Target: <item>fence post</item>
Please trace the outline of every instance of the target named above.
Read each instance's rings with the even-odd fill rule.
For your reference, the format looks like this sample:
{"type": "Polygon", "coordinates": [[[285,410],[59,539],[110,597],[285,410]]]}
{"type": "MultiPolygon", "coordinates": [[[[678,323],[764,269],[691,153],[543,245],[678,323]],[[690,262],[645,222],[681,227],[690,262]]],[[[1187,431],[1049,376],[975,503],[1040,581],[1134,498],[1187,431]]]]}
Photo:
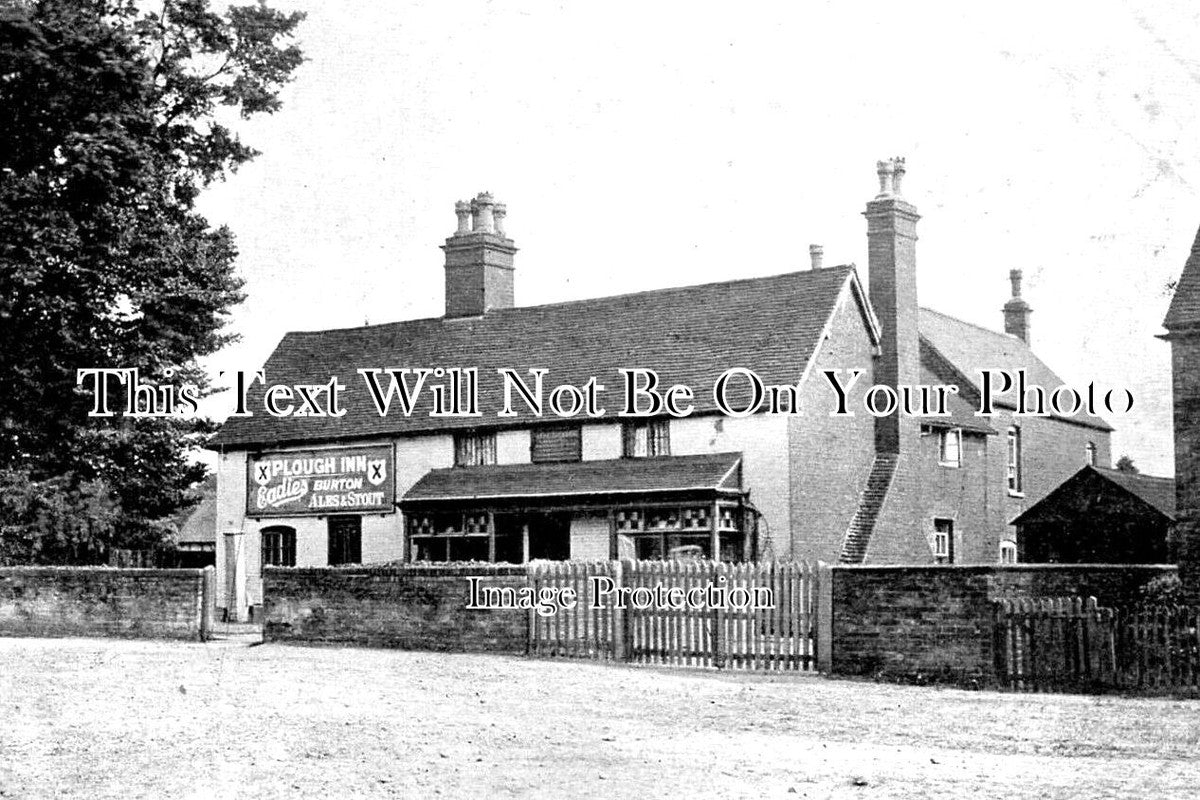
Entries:
{"type": "Polygon", "coordinates": [[[816,601],[815,616],[815,638],[814,645],[817,671],[828,674],[832,672],[833,640],[832,618],[833,614],[832,567],[823,561],[818,561],[814,572],[816,601]]]}
{"type": "Polygon", "coordinates": [[[200,641],[208,641],[212,635],[215,613],[215,568],[211,566],[205,566],[202,571],[201,581],[200,636],[200,641]]]}
{"type": "MultiPolygon", "coordinates": [[[[614,602],[611,611],[612,615],[611,624],[613,656],[614,660],[627,660],[626,643],[626,614],[619,602],[614,602]]],[[[615,586],[615,592],[614,596],[619,598],[624,582],[624,575],[623,562],[619,560],[610,561],[612,579],[615,586]]]]}

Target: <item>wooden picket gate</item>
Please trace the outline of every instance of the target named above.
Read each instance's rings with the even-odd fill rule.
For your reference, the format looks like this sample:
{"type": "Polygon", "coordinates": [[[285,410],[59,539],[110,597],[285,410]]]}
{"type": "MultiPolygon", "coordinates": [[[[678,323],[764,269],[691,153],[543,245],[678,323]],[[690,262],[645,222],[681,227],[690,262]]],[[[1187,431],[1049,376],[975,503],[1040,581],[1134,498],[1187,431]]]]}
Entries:
{"type": "Polygon", "coordinates": [[[1180,606],[1141,605],[1126,609],[1100,608],[1093,596],[1085,599],[1076,597],[1008,600],[995,604],[994,649],[997,675],[1002,683],[1017,690],[1042,691],[1146,690],[1195,694],[1200,692],[1200,609],[1180,606]]]}
{"type": "Polygon", "coordinates": [[[759,670],[816,670],[817,597],[820,567],[804,562],[721,563],[706,561],[623,561],[615,562],[536,562],[530,565],[529,578],[536,593],[546,588],[573,588],[579,604],[547,616],[531,613],[530,653],[543,656],[606,659],[655,664],[759,670]],[[687,602],[689,597],[704,600],[700,605],[687,602]]]}

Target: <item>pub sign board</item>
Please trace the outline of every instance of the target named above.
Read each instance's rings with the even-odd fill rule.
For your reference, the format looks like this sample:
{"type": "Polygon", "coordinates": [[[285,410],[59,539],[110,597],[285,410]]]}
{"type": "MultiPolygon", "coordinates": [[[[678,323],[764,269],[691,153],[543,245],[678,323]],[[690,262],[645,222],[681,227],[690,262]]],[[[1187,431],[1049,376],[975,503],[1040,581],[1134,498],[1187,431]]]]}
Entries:
{"type": "Polygon", "coordinates": [[[395,489],[392,446],[379,446],[265,453],[248,458],[247,516],[256,517],[339,514],[344,513],[385,513],[394,511],[395,489]]]}

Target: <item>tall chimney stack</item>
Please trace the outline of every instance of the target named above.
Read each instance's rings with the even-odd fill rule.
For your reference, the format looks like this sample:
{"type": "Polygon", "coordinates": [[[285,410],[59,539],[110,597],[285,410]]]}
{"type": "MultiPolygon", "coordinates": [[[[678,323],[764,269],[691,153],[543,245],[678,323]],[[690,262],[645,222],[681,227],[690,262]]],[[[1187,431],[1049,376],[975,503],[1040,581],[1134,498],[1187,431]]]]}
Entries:
{"type": "MultiPolygon", "coordinates": [[[[878,162],[879,193],[867,205],[864,215],[867,219],[869,295],[880,324],[881,342],[874,382],[894,386],[920,384],[918,315],[915,244],[917,240],[916,223],[921,218],[914,207],[899,194],[906,167],[903,157],[878,162]]],[[[876,419],[876,452],[900,454],[902,443],[917,441],[919,430],[915,417],[898,413],[876,419]]]]}
{"type": "Polygon", "coordinates": [[[818,244],[811,244],[809,248],[811,263],[811,268],[814,270],[820,270],[823,266],[823,246],[818,244]]]}
{"type": "Polygon", "coordinates": [[[1003,306],[1005,332],[1021,339],[1028,344],[1030,343],[1030,316],[1033,310],[1021,296],[1022,271],[1018,269],[1012,269],[1009,274],[1012,290],[1011,298],[1003,306]]]}
{"type": "Polygon", "coordinates": [[[504,232],[505,205],[496,202],[490,193],[481,192],[473,200],[456,202],[457,229],[442,247],[445,254],[445,317],[480,316],[493,309],[514,307],[514,255],[518,250],[504,232]]]}

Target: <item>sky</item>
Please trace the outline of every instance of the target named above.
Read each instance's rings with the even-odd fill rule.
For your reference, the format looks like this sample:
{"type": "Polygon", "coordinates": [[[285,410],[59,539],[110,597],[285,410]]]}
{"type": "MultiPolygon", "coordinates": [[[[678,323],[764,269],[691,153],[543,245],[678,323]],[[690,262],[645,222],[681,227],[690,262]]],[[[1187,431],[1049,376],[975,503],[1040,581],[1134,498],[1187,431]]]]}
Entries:
{"type": "MultiPolygon", "coordinates": [[[[202,196],[201,212],[235,231],[247,298],[229,320],[241,340],[205,362],[212,371],[259,369],[284,333],[439,316],[443,308],[442,242],[455,230],[454,202],[487,189],[509,207],[505,228],[517,246],[516,303],[529,305],[806,269],[809,243],[823,244],[826,264],[855,263],[866,278],[865,204],[877,191],[876,160],[906,156],[905,197],[919,209],[918,275],[920,304],[998,330],[1011,268],[1023,269],[1035,351],[1071,386],[1131,389],[1134,411],[1114,417],[1113,457],[1127,452],[1145,473],[1172,473],[1169,346],[1157,338],[1169,299],[1167,283],[1178,277],[1200,222],[1200,5],[1188,3],[871,3],[395,2],[271,0],[274,7],[308,13],[297,37],[307,57],[273,116],[236,123],[242,138],[263,154],[202,196]]],[[[207,400],[204,410],[219,419],[233,409],[230,391],[207,400]]]]}

